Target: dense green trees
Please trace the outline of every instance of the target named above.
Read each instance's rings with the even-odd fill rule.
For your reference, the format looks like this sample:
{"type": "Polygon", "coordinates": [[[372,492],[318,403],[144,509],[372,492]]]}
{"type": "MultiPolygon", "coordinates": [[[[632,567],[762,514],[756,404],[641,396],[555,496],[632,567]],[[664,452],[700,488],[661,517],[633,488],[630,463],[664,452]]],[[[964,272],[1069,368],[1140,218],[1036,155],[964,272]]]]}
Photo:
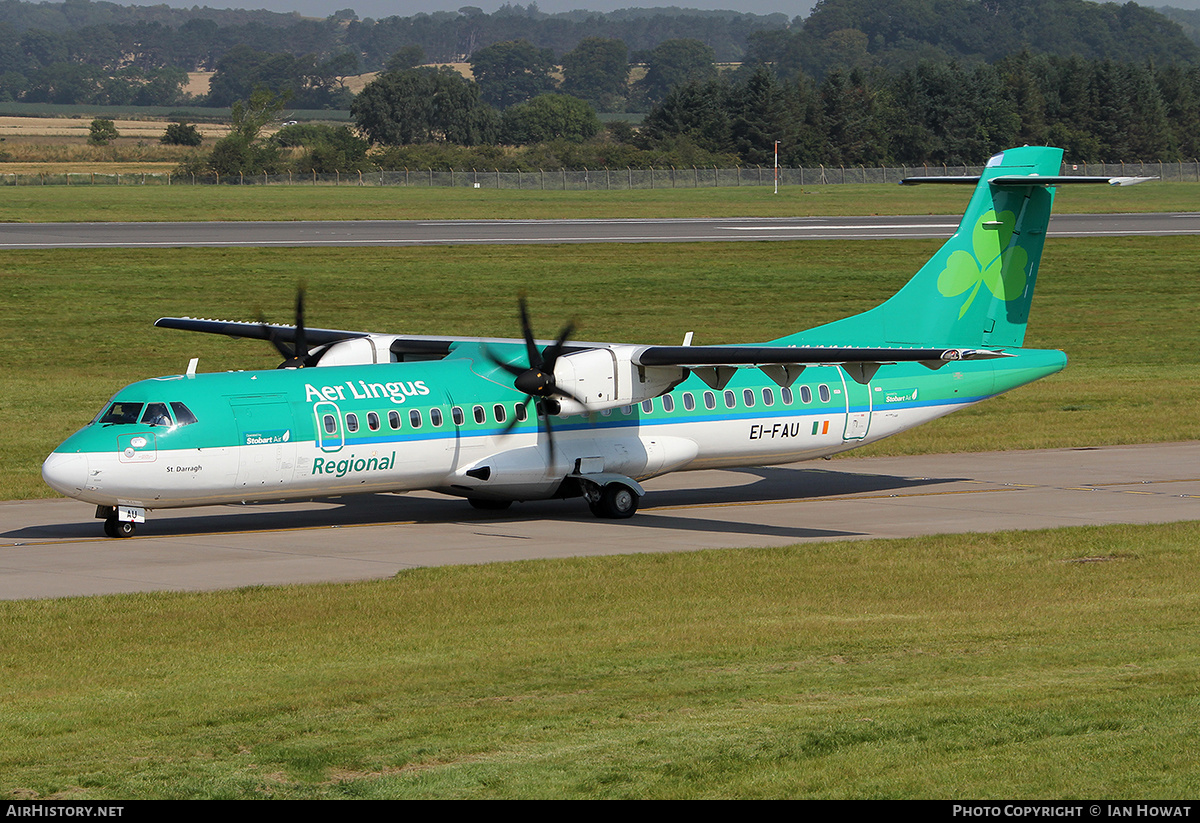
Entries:
{"type": "Polygon", "coordinates": [[[802,26],[751,33],[748,39],[748,60],[772,64],[784,78],[799,72],[821,79],[828,71],[881,68],[893,71],[910,68],[920,61],[957,62],[966,66],[995,62],[1022,50],[1043,54],[1140,63],[1147,61],[1163,64],[1182,60],[1193,63],[1200,61],[1200,49],[1181,29],[1154,10],[1129,2],[1121,5],[1080,0],[834,0],[820,0],[802,26]]]}
{"type": "Polygon", "coordinates": [[[202,137],[198,129],[193,125],[181,122],[176,122],[168,125],[159,142],[165,145],[177,145],[195,147],[201,146],[202,137]]]}
{"type": "Polygon", "coordinates": [[[222,175],[274,173],[282,167],[283,161],[278,144],[260,139],[262,128],[277,119],[288,101],[288,93],[274,94],[264,88],[259,88],[246,99],[234,101],[231,108],[231,132],[215,144],[211,153],[205,161],[199,161],[186,171],[210,171],[222,175]]]}
{"type": "Polygon", "coordinates": [[[562,92],[587,101],[600,111],[610,112],[623,110],[628,92],[628,78],[629,74],[628,49],[625,43],[619,40],[595,37],[584,38],[572,51],[562,55],[562,92]]]}
{"type": "Polygon", "coordinates": [[[773,141],[780,140],[782,157],[787,165],[975,164],[1004,147],[1026,143],[1059,145],[1076,161],[1190,159],[1200,154],[1200,69],[1175,65],[1165,68],[1075,57],[1055,57],[1021,52],[995,64],[965,68],[953,62],[918,62],[913,67],[895,72],[853,70],[829,72],[819,84],[802,74],[781,82],[763,65],[736,77],[676,87],[646,116],[640,138],[646,147],[668,146],[681,139],[715,152],[733,152],[747,163],[766,163],[773,141]]]}
{"type": "Polygon", "coordinates": [[[539,95],[553,91],[557,85],[550,73],[557,67],[553,50],[537,48],[525,40],[513,40],[494,44],[475,51],[470,58],[471,71],[479,88],[481,99],[491,105],[502,108],[529,100],[539,95]]]}
{"type": "Polygon", "coordinates": [[[113,121],[108,119],[96,118],[91,121],[89,128],[88,144],[98,146],[106,146],[113,140],[120,136],[118,131],[113,121]]]}
{"type": "Polygon", "coordinates": [[[265,88],[277,94],[287,93],[298,108],[336,108],[348,106],[351,96],[342,83],[342,79],[356,71],[358,64],[357,55],[342,52],[322,61],[312,54],[295,57],[290,54],[262,52],[241,43],[230,50],[217,62],[216,72],[211,79],[207,103],[211,105],[228,106],[235,100],[249,97],[257,88],[265,88]]]}
{"type": "Polygon", "coordinates": [[[358,127],[371,142],[389,145],[443,141],[465,145],[495,142],[499,135],[499,117],[493,109],[480,102],[478,86],[451,69],[443,67],[439,69],[413,69],[382,74],[364,88],[351,105],[351,112],[358,127]]]}
{"type": "Polygon", "coordinates": [[[585,101],[566,95],[549,93],[540,95],[527,102],[515,105],[506,110],[503,115],[501,141],[511,145],[522,145],[559,140],[581,141],[592,137],[600,131],[600,123],[593,108],[585,101]]]}
{"type": "Polygon", "coordinates": [[[653,104],[664,100],[671,89],[690,83],[702,83],[716,78],[715,54],[712,48],[700,41],[692,39],[678,39],[662,42],[643,57],[647,70],[645,75],[636,85],[636,90],[642,99],[653,104]]]}
{"type": "Polygon", "coordinates": [[[368,160],[367,153],[370,146],[367,141],[359,137],[347,126],[332,126],[321,124],[296,124],[282,128],[271,137],[271,141],[282,147],[303,147],[303,151],[290,164],[298,170],[319,173],[345,172],[371,169],[376,166],[368,160]]]}

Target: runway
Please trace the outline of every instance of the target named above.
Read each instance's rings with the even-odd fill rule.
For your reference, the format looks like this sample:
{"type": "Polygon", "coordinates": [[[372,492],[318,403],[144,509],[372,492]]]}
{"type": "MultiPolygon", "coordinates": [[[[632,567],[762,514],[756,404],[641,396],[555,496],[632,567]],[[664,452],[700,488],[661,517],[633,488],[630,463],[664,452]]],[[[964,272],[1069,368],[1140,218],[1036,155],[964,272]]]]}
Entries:
{"type": "Polygon", "coordinates": [[[359,496],[305,503],[215,507],[152,513],[134,538],[105,539],[91,505],[67,500],[0,502],[0,600],[165,590],[217,590],[244,586],[378,579],[415,567],[577,556],[803,544],[807,542],[1122,523],[1142,524],[1200,519],[1200,442],[1151,445],[883,458],[853,458],[757,469],[680,473],[649,481],[641,512],[629,521],[597,521],[579,500],[517,504],[500,516],[473,511],[465,501],[428,494],[359,496]]]}
{"type": "MultiPolygon", "coordinates": [[[[734,218],[711,219],[419,221],[357,221],[277,222],[0,224],[0,249],[228,247],[324,247],[445,245],[450,244],[539,244],[548,243],[750,241],[824,239],[932,239],[949,237],[958,225],[958,216],[921,216],[887,217],[734,218]]],[[[1049,235],[1064,237],[1163,236],[1200,233],[1200,212],[1182,213],[1095,215],[1060,215],[1050,218],[1049,235]]]]}

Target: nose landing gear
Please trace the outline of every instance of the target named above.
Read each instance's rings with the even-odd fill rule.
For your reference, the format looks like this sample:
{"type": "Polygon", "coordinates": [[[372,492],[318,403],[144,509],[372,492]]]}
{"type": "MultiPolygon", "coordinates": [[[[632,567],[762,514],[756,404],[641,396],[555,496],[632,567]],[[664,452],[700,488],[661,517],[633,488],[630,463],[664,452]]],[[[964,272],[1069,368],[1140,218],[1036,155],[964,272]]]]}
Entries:
{"type": "Polygon", "coordinates": [[[97,507],[96,518],[104,520],[104,531],[107,536],[115,538],[123,538],[132,536],[135,532],[137,523],[145,522],[145,510],[138,507],[125,506],[115,507],[102,505],[97,507]]]}

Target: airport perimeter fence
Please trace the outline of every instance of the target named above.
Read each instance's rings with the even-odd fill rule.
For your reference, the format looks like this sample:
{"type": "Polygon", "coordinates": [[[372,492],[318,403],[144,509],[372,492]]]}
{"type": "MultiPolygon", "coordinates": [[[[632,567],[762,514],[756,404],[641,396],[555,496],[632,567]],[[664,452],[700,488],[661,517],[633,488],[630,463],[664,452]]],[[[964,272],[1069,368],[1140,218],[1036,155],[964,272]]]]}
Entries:
{"type": "MultiPolygon", "coordinates": [[[[685,168],[550,170],[503,172],[496,170],[385,170],[324,173],[293,173],[270,175],[201,175],[161,173],[105,174],[88,173],[28,174],[0,174],[0,186],[185,185],[391,186],[429,188],[487,188],[491,189],[589,191],[766,186],[775,185],[775,168],[754,166],[728,169],[691,167],[685,168]]],[[[897,183],[906,177],[976,175],[982,172],[982,166],[943,166],[926,165],[894,167],[811,167],[778,169],[779,186],[897,183]]],[[[1140,162],[1063,164],[1062,174],[1076,175],[1156,177],[1165,181],[1200,182],[1200,162],[1140,162]]]]}

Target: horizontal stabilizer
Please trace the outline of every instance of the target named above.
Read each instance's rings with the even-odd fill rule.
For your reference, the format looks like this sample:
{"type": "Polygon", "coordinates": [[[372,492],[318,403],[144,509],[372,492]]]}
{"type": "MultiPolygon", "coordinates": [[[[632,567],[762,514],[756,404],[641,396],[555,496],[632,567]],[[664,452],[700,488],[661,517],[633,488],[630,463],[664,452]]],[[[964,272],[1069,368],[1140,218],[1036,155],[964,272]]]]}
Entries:
{"type": "MultiPolygon", "coordinates": [[[[1027,186],[1034,185],[1044,187],[1078,184],[1104,184],[1112,186],[1128,186],[1159,179],[1158,177],[1137,177],[1069,176],[1005,175],[991,178],[988,183],[993,187],[1006,186],[1027,186]]],[[[899,185],[940,184],[978,185],[981,176],[919,176],[902,179],[899,185]]]]}

